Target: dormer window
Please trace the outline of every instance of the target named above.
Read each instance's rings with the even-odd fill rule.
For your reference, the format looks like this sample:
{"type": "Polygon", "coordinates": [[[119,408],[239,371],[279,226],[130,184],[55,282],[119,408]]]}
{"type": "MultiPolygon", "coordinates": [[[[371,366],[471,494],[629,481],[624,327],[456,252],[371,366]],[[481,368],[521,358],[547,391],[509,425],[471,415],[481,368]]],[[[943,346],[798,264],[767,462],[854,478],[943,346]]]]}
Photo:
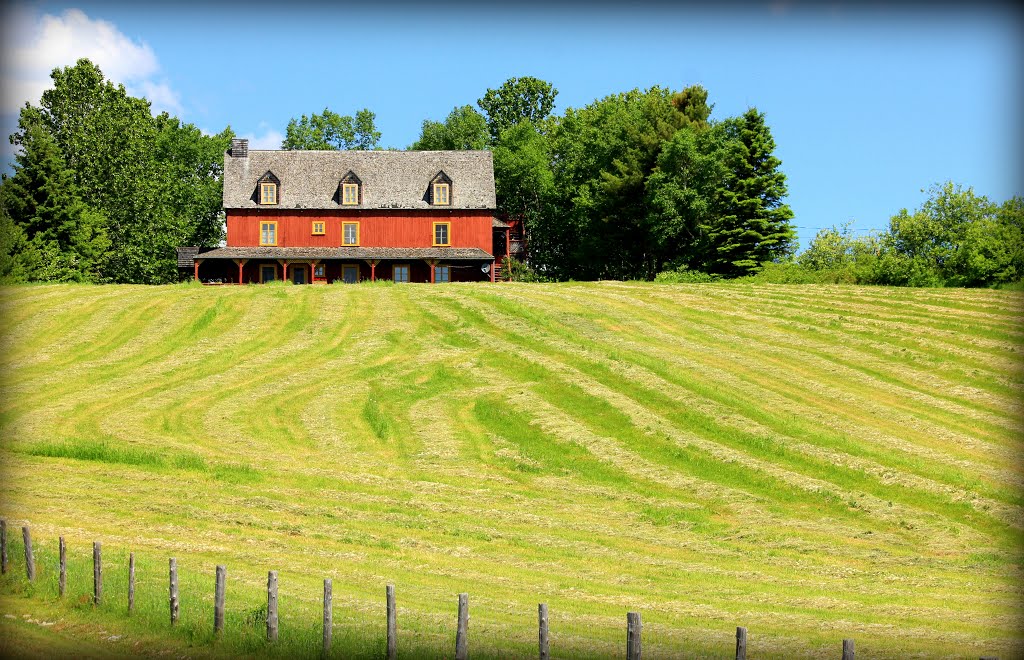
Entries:
{"type": "Polygon", "coordinates": [[[353,206],[360,205],[362,201],[361,196],[361,181],[351,170],[340,180],[340,187],[338,193],[338,199],[343,206],[353,206]]]}
{"type": "Polygon", "coordinates": [[[435,183],[433,187],[433,196],[435,205],[450,205],[450,189],[449,184],[443,183],[435,183]]]}
{"type": "Polygon", "coordinates": [[[277,185],[273,182],[260,183],[260,204],[270,205],[277,204],[277,185]]]}
{"type": "Polygon", "coordinates": [[[260,205],[275,205],[279,204],[280,198],[280,181],[272,172],[268,171],[258,179],[255,195],[255,201],[260,205]]]}
{"type": "Polygon", "coordinates": [[[429,201],[431,205],[438,206],[450,206],[452,203],[452,181],[443,171],[439,171],[430,181],[429,194],[429,201]]]}

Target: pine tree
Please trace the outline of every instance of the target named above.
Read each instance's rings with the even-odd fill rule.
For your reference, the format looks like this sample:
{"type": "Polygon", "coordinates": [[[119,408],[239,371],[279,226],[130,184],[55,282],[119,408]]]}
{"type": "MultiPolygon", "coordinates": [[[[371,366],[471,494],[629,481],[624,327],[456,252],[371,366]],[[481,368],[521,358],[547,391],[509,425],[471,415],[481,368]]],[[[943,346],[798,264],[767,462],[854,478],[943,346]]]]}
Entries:
{"type": "Polygon", "coordinates": [[[21,151],[16,158],[15,173],[4,185],[4,206],[11,219],[24,233],[32,249],[39,256],[36,268],[28,274],[29,279],[56,281],[97,281],[109,244],[103,215],[88,208],[77,196],[73,172],[66,166],[58,145],[44,125],[31,113],[23,113],[21,124],[21,151]]]}
{"type": "Polygon", "coordinates": [[[781,201],[787,193],[785,176],[779,169],[781,161],[772,154],[776,145],[762,113],[751,107],[742,117],[725,120],[719,127],[725,132],[725,177],[716,191],[717,219],[710,225],[708,238],[711,248],[708,265],[709,272],[735,276],[749,274],[759,268],[761,263],[784,256],[793,250],[795,239],[795,230],[789,221],[793,218],[793,211],[781,201]]]}

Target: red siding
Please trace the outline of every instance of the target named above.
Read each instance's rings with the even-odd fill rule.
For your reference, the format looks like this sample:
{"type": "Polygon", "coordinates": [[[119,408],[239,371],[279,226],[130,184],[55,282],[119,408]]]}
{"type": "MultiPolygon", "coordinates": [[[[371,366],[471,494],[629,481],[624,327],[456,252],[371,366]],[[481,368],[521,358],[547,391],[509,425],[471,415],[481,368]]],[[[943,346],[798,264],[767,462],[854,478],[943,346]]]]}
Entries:
{"type": "Polygon", "coordinates": [[[341,247],[341,222],[360,222],[360,247],[432,248],[433,222],[450,222],[450,241],[452,247],[477,247],[489,253],[493,249],[492,228],[493,212],[484,210],[436,211],[351,211],[344,212],[315,211],[249,211],[229,210],[227,214],[227,246],[232,247],[259,247],[260,222],[277,221],[277,247],[341,247]],[[322,235],[312,235],[313,221],[324,221],[326,233],[322,235]]]}

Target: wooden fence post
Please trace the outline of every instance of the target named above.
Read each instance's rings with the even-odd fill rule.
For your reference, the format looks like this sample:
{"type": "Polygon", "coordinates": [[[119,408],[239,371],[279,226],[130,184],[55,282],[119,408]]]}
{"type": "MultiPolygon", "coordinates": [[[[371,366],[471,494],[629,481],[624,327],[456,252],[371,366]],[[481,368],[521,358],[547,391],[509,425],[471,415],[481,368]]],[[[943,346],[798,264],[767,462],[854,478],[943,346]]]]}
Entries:
{"type": "Polygon", "coordinates": [[[135,559],[134,552],[130,552],[129,561],[128,586],[128,613],[130,614],[134,611],[135,589],[135,559]]]}
{"type": "Polygon", "coordinates": [[[59,580],[58,584],[59,592],[59,597],[63,598],[66,590],[66,543],[64,537],[60,535],[59,540],[59,580]]]}
{"type": "Polygon", "coordinates": [[[397,634],[396,613],[395,590],[394,585],[388,584],[386,588],[387,633],[387,660],[395,660],[397,656],[397,634]]]}
{"type": "Polygon", "coordinates": [[[169,598],[170,620],[172,626],[175,625],[178,619],[179,609],[178,579],[176,562],[176,558],[169,558],[169,598]]]}
{"type": "Polygon", "coordinates": [[[31,540],[30,532],[28,526],[23,526],[22,528],[24,545],[24,550],[26,562],[26,569],[27,577],[30,582],[33,582],[35,577],[35,570],[34,557],[31,540]]]}
{"type": "Polygon", "coordinates": [[[455,660],[468,660],[468,641],[467,637],[468,633],[469,614],[468,609],[468,593],[462,593],[458,595],[458,619],[455,660]]]}
{"type": "Polygon", "coordinates": [[[5,574],[7,573],[8,564],[7,545],[7,525],[6,520],[0,520],[0,573],[5,574]]]}
{"type": "Polygon", "coordinates": [[[102,568],[101,543],[97,541],[93,545],[93,558],[94,568],[93,572],[94,582],[94,605],[99,606],[102,601],[102,568]]]}
{"type": "Polygon", "coordinates": [[[278,638],[278,575],[277,571],[269,571],[267,586],[268,602],[266,626],[267,626],[267,639],[275,642],[278,638]]]}
{"type": "Polygon", "coordinates": [[[215,592],[214,635],[218,635],[223,633],[225,613],[226,568],[224,565],[217,565],[216,570],[215,592]]]}
{"type": "Polygon", "coordinates": [[[327,657],[331,646],[332,636],[333,617],[332,606],[332,579],[324,579],[323,614],[323,656],[327,657]]]}
{"type": "Polygon", "coordinates": [[[641,660],[642,649],[641,640],[642,625],[640,613],[630,611],[627,615],[627,660],[641,660]]]}
{"type": "Polygon", "coordinates": [[[737,627],[736,632],[736,660],[746,660],[747,644],[747,629],[744,627],[737,627]]]}
{"type": "Polygon", "coordinates": [[[854,660],[855,656],[854,643],[854,639],[844,639],[843,642],[842,660],[854,660]]]}
{"type": "Polygon", "coordinates": [[[549,649],[549,636],[548,613],[547,604],[538,604],[539,643],[539,656],[540,660],[549,660],[550,656],[549,649]]]}

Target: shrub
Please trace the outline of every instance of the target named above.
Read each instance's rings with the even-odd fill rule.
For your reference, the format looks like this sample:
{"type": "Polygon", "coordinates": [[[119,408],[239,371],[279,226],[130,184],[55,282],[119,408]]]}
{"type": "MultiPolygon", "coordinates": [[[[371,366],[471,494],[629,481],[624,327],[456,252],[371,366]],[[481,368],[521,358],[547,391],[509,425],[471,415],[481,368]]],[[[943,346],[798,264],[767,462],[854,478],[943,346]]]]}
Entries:
{"type": "Polygon", "coordinates": [[[661,283],[707,283],[720,281],[721,277],[717,275],[691,270],[684,264],[672,270],[666,270],[657,274],[654,281],[661,283]]]}
{"type": "Polygon", "coordinates": [[[788,261],[779,263],[771,262],[763,263],[760,270],[753,274],[739,278],[734,281],[764,284],[852,284],[857,283],[858,279],[852,267],[848,266],[816,270],[794,261],[788,261]]]}
{"type": "Polygon", "coordinates": [[[509,281],[530,282],[548,282],[553,280],[538,273],[531,267],[527,264],[510,256],[506,256],[502,262],[502,278],[509,281]]]}

